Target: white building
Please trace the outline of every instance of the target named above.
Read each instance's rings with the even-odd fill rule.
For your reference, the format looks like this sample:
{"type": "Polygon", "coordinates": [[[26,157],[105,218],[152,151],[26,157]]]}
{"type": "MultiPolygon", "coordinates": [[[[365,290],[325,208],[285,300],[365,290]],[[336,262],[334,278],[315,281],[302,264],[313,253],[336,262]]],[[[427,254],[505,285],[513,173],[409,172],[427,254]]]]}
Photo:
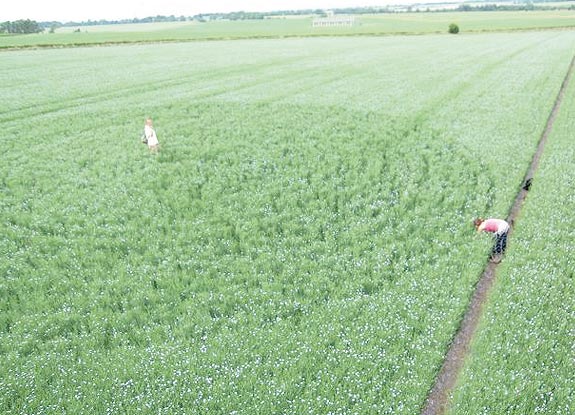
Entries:
{"type": "Polygon", "coordinates": [[[314,18],[312,22],[312,27],[350,27],[354,25],[355,21],[355,16],[335,15],[333,11],[326,11],[326,17],[322,17],[314,18]]]}

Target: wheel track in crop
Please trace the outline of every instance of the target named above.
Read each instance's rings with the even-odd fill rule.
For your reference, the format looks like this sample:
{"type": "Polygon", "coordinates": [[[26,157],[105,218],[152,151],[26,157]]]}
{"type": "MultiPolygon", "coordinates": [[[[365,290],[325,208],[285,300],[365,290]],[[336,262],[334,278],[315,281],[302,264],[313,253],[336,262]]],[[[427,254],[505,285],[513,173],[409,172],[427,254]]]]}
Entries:
{"type": "MultiPolygon", "coordinates": [[[[465,91],[475,86],[478,80],[486,79],[506,63],[514,60],[518,57],[524,54],[529,54],[534,48],[539,46],[539,44],[528,44],[512,50],[507,53],[501,54],[497,58],[492,60],[485,55],[486,63],[479,67],[477,71],[470,72],[469,68],[466,72],[468,76],[454,83],[453,86],[449,87],[441,94],[430,100],[423,108],[420,112],[419,118],[424,119],[430,116],[437,108],[441,108],[446,102],[456,102],[465,91]]],[[[539,43],[552,42],[558,35],[539,43]]],[[[497,50],[495,53],[499,53],[497,50]]]]}
{"type": "MultiPolygon", "coordinates": [[[[483,307],[489,296],[496,278],[496,273],[499,263],[488,262],[477,284],[465,314],[448,350],[434,384],[428,395],[421,412],[422,415],[436,415],[445,414],[448,408],[450,397],[469,352],[470,344],[482,315],[483,307]]],[[[560,108],[568,85],[575,67],[575,55],[572,59],[542,133],[536,150],[525,175],[524,180],[511,208],[507,220],[512,226],[520,213],[528,192],[530,184],[536,172],[546,143],[560,108]]]]}
{"type": "MultiPolygon", "coordinates": [[[[304,57],[299,56],[293,57],[272,59],[267,63],[248,70],[252,65],[248,64],[232,67],[226,67],[206,72],[193,72],[184,76],[172,77],[155,81],[151,87],[148,80],[112,90],[95,91],[68,98],[63,101],[59,97],[44,102],[40,102],[14,109],[0,109],[0,123],[18,122],[24,119],[30,119],[69,110],[75,110],[79,107],[98,104],[104,101],[118,100],[130,96],[135,102],[141,95],[157,92],[173,91],[189,83],[202,81],[206,82],[212,81],[213,85],[205,91],[195,93],[192,99],[199,100],[210,99],[218,96],[248,89],[259,85],[264,81],[270,81],[278,79],[303,79],[310,72],[310,68],[302,68],[302,63],[309,62],[313,63],[319,59],[330,57],[325,51],[324,54],[304,57]],[[241,75],[248,72],[252,75],[246,79],[241,79],[241,75]],[[280,67],[279,72],[272,72],[268,70],[280,67]],[[261,75],[255,76],[255,72],[261,75]]],[[[301,92],[307,90],[314,86],[337,81],[344,76],[349,77],[354,73],[349,69],[344,75],[340,74],[321,80],[310,78],[305,86],[297,90],[301,92]]],[[[274,102],[280,98],[269,100],[274,102]]]]}
{"type": "MultiPolygon", "coordinates": [[[[82,105],[96,104],[105,101],[131,96],[135,99],[137,95],[148,93],[161,92],[171,89],[178,88],[193,83],[226,80],[223,86],[215,87],[211,91],[199,93],[193,99],[200,99],[255,86],[266,80],[272,80],[278,77],[299,77],[307,71],[300,69],[302,62],[312,62],[318,59],[317,55],[304,57],[298,56],[285,58],[277,57],[255,67],[251,62],[240,65],[230,65],[208,71],[191,72],[184,75],[172,76],[155,80],[150,86],[150,80],[146,78],[142,81],[128,84],[122,87],[107,88],[103,90],[88,92],[63,100],[59,96],[47,101],[35,103],[17,108],[0,108],[0,122],[9,122],[77,108],[82,105]],[[243,80],[238,80],[234,77],[240,77],[246,73],[252,73],[251,79],[243,80]],[[269,69],[280,68],[279,72],[269,73],[269,69]]],[[[325,51],[322,56],[327,59],[329,55],[325,51]]]]}

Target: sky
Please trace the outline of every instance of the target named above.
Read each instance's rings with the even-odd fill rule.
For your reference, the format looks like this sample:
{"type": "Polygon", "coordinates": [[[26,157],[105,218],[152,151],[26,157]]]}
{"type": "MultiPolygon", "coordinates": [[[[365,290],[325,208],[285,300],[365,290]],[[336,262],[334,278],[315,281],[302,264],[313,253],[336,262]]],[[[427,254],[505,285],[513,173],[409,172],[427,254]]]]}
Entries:
{"type": "Polygon", "coordinates": [[[236,11],[263,11],[309,9],[324,9],[350,7],[375,6],[383,6],[396,4],[445,2],[454,0],[97,0],[0,0],[2,4],[0,8],[0,22],[27,19],[38,21],[58,21],[62,22],[96,20],[116,20],[145,17],[159,15],[192,16],[203,13],[227,12],[236,11]]]}

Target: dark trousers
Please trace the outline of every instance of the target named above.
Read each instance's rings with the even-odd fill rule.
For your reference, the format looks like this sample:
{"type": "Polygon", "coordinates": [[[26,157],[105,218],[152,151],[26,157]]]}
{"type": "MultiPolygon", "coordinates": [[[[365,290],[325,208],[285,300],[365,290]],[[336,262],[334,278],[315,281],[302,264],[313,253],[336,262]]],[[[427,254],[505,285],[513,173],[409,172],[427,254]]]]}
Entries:
{"type": "Polygon", "coordinates": [[[495,243],[492,250],[492,254],[495,255],[500,255],[504,253],[506,248],[508,231],[500,234],[495,234],[495,243]]]}

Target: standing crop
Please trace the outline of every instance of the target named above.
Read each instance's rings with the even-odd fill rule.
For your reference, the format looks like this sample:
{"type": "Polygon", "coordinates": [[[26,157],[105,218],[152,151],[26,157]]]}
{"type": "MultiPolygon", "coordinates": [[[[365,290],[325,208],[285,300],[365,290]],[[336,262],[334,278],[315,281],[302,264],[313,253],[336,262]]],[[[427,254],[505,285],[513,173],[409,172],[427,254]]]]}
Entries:
{"type": "Polygon", "coordinates": [[[571,213],[575,201],[569,189],[573,180],[571,165],[575,156],[572,144],[573,121],[570,116],[575,104],[573,97],[575,85],[571,83],[549,137],[536,175],[521,215],[515,226],[512,248],[499,273],[497,288],[487,308],[484,323],[480,330],[459,388],[456,392],[451,414],[481,413],[499,413],[522,414],[528,413],[569,414],[575,409],[573,343],[575,314],[575,302],[571,294],[575,287],[573,280],[575,266],[572,239],[573,219],[571,213]]]}
{"type": "Polygon", "coordinates": [[[0,276],[0,413],[123,413],[134,412],[175,413],[193,410],[204,413],[416,413],[421,406],[460,319],[489,250],[488,242],[475,237],[470,220],[477,215],[505,212],[522,177],[546,109],[552,103],[574,38],[571,32],[484,35],[468,38],[425,37],[263,40],[8,52],[4,57],[0,126],[6,137],[0,173],[0,276]],[[139,141],[143,120],[150,114],[163,149],[153,157],[139,141]],[[488,144],[494,152],[480,152],[488,144]]]}

